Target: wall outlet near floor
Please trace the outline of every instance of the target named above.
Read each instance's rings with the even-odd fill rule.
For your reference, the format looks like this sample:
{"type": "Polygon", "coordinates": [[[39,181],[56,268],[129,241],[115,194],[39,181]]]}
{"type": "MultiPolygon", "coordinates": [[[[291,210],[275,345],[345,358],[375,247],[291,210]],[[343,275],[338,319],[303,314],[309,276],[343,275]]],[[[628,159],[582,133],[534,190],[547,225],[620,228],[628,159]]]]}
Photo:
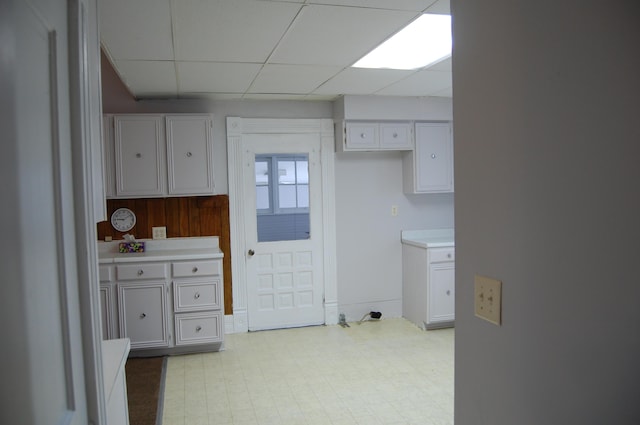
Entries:
{"type": "Polygon", "coordinates": [[[475,315],[497,325],[501,325],[501,290],[502,282],[498,280],[482,276],[475,275],[474,282],[474,303],[475,315]]]}
{"type": "Polygon", "coordinates": [[[166,239],[166,226],[161,226],[163,227],[152,227],[152,238],[155,239],[166,239]]]}

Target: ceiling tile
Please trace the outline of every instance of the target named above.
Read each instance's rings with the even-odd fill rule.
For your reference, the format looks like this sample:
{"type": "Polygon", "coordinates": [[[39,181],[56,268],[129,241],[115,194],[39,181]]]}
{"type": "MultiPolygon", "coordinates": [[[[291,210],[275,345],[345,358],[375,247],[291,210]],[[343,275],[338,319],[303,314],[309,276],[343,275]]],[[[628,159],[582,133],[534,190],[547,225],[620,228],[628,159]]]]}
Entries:
{"type": "Polygon", "coordinates": [[[436,0],[367,0],[311,0],[306,3],[313,4],[335,5],[370,8],[375,8],[397,10],[403,10],[420,12],[431,6],[436,0]]]}
{"type": "Polygon", "coordinates": [[[178,87],[180,93],[195,92],[244,93],[247,89],[261,68],[261,65],[255,64],[221,63],[203,62],[177,62],[178,87]]]}
{"type": "Polygon", "coordinates": [[[325,95],[330,94],[372,94],[385,87],[411,74],[413,71],[378,69],[352,68],[348,68],[337,75],[315,90],[313,94],[325,95]]]}
{"type": "Polygon", "coordinates": [[[352,64],[390,36],[415,18],[417,13],[374,9],[333,6],[306,5],[298,16],[270,59],[269,63],[290,64],[308,64],[345,67],[352,64]]]}
{"type": "Polygon", "coordinates": [[[453,58],[449,57],[427,68],[426,69],[426,70],[431,71],[447,71],[451,72],[452,68],[452,59],[453,58]]]}
{"type": "Polygon", "coordinates": [[[439,71],[418,71],[401,80],[382,89],[375,93],[378,95],[410,96],[428,96],[435,92],[441,91],[451,87],[452,82],[451,73],[439,71]]]}
{"type": "Polygon", "coordinates": [[[441,14],[450,14],[450,1],[448,0],[438,0],[425,11],[426,13],[441,14]]]}
{"type": "Polygon", "coordinates": [[[341,68],[335,67],[325,67],[302,65],[265,65],[258,75],[248,92],[251,93],[283,93],[306,94],[311,92],[334,75],[339,72],[341,68]]]}
{"type": "Polygon", "coordinates": [[[174,60],[169,0],[160,1],[156,0],[99,0],[99,9],[101,37],[103,44],[107,46],[109,56],[114,60],[174,60]]]}
{"type": "Polygon", "coordinates": [[[169,61],[128,61],[116,61],[115,66],[123,82],[136,97],[148,95],[161,96],[168,96],[175,97],[177,92],[175,67],[173,62],[169,61]]]}
{"type": "Polygon", "coordinates": [[[193,61],[245,62],[264,63],[302,6],[295,3],[271,2],[248,0],[221,0],[215,1],[182,0],[173,2],[174,26],[176,45],[176,60],[193,61]]]}

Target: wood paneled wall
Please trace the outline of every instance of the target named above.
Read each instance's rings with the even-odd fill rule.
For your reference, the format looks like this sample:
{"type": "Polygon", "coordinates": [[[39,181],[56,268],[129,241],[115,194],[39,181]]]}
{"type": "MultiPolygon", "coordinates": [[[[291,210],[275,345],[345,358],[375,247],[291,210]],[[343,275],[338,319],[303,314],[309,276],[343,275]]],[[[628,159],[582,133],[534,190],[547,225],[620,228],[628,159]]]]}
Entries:
{"type": "MultiPolygon", "coordinates": [[[[214,196],[166,198],[130,199],[113,199],[107,200],[107,208],[108,218],[118,208],[125,207],[131,209],[136,215],[136,225],[129,233],[139,239],[152,238],[152,227],[166,226],[168,238],[177,237],[218,236],[221,250],[224,254],[223,264],[224,282],[224,302],[225,314],[232,314],[232,287],[231,264],[229,210],[229,200],[227,195],[218,195],[214,196]]],[[[111,236],[115,240],[121,239],[124,234],[113,229],[109,221],[105,221],[97,224],[98,239],[103,240],[107,236],[111,236]]]]}

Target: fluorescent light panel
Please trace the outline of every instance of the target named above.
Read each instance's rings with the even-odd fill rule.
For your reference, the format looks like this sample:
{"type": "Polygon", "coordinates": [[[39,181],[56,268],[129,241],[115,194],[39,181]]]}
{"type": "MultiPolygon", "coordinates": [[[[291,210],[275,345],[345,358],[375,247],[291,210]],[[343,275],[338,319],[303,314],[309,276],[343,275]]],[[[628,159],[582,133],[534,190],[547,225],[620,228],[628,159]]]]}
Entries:
{"type": "Polygon", "coordinates": [[[424,14],[387,40],[357,62],[351,67],[410,70],[421,68],[450,56],[452,47],[451,28],[451,15],[424,14]]]}

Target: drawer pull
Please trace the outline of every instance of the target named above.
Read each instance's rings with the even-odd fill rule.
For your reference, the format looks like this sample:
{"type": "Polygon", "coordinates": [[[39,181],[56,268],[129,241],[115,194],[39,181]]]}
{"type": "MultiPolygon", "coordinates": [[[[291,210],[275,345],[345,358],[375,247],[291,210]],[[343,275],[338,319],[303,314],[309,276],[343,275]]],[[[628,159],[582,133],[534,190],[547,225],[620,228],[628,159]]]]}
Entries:
{"type": "Polygon", "coordinates": [[[193,273],[197,273],[198,271],[198,267],[193,267],[192,271],[193,273]]]}
{"type": "Polygon", "coordinates": [[[139,317],[140,319],[144,319],[146,317],[146,313],[142,312],[144,313],[141,313],[139,317]]]}
{"type": "Polygon", "coordinates": [[[398,137],[398,134],[397,133],[393,133],[393,136],[391,137],[396,138],[398,137]]]}
{"type": "Polygon", "coordinates": [[[198,292],[197,292],[194,294],[194,298],[197,299],[201,298],[200,297],[200,293],[198,292]]]}
{"type": "Polygon", "coordinates": [[[138,270],[137,274],[139,275],[137,276],[142,276],[144,274],[144,270],[140,269],[141,270],[138,270]]]}
{"type": "Polygon", "coordinates": [[[451,253],[448,253],[447,256],[447,258],[451,258],[452,257],[451,253]]]}
{"type": "Polygon", "coordinates": [[[135,156],[137,158],[141,158],[142,156],[142,154],[140,153],[136,153],[135,156]]]}
{"type": "Polygon", "coordinates": [[[200,332],[202,329],[202,328],[199,324],[197,327],[196,325],[196,329],[195,327],[196,332],[200,332]]]}
{"type": "Polygon", "coordinates": [[[436,158],[436,155],[435,154],[431,154],[431,158],[434,159],[436,158]]]}
{"type": "Polygon", "coordinates": [[[362,139],[366,138],[366,134],[365,133],[361,133],[360,136],[362,139]]]}
{"type": "Polygon", "coordinates": [[[192,153],[191,152],[187,152],[186,155],[187,157],[191,157],[192,155],[192,153]]]}

